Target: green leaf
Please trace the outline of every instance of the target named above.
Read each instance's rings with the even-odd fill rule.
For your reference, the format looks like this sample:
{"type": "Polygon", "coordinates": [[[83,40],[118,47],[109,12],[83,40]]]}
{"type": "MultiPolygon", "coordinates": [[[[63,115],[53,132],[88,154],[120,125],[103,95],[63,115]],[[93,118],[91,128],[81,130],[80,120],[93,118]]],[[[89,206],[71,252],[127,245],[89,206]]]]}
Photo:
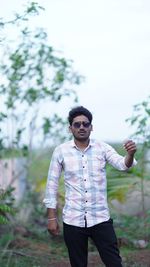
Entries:
{"type": "Polygon", "coordinates": [[[0,216],[0,224],[7,224],[8,223],[8,219],[5,217],[1,215],[0,216]]]}

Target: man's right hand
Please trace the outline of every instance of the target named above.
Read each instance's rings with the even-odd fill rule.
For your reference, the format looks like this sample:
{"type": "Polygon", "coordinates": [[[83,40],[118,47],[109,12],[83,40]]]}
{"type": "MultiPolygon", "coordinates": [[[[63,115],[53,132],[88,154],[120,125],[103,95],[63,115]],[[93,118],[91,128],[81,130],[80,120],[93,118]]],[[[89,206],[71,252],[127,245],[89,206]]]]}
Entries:
{"type": "Polygon", "coordinates": [[[59,225],[57,221],[57,219],[49,221],[48,220],[48,224],[47,228],[49,233],[56,236],[57,235],[59,234],[59,225]]]}

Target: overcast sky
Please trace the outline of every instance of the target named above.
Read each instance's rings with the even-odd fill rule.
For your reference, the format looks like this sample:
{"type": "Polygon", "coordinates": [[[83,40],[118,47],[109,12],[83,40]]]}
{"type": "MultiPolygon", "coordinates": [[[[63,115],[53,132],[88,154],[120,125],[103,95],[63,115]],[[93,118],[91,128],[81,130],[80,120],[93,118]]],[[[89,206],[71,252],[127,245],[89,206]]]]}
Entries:
{"type": "MultiPolygon", "coordinates": [[[[37,2],[41,3],[47,9],[36,21],[37,25],[46,28],[49,36],[50,45],[57,49],[61,50],[66,58],[73,59],[75,69],[86,78],[85,82],[78,88],[79,103],[90,109],[94,115],[93,126],[94,130],[92,136],[100,140],[109,141],[122,141],[130,136],[132,131],[125,121],[126,118],[131,117],[133,109],[133,105],[143,101],[150,95],[150,1],[148,0],[85,0],[42,0],[37,2]]],[[[23,3],[28,2],[21,0],[0,0],[1,5],[0,16],[8,16],[14,11],[19,11],[23,3]]],[[[62,113],[64,117],[68,115],[69,101],[62,113]]]]}

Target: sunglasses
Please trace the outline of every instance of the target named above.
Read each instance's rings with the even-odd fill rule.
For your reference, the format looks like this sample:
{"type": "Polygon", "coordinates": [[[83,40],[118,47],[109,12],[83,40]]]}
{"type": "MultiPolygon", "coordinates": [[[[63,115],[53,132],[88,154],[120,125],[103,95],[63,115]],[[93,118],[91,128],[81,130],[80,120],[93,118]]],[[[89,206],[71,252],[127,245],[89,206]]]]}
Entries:
{"type": "Polygon", "coordinates": [[[85,128],[90,128],[88,127],[92,124],[90,122],[86,122],[82,121],[84,122],[74,122],[73,125],[74,128],[78,129],[82,126],[81,125],[85,128]]]}

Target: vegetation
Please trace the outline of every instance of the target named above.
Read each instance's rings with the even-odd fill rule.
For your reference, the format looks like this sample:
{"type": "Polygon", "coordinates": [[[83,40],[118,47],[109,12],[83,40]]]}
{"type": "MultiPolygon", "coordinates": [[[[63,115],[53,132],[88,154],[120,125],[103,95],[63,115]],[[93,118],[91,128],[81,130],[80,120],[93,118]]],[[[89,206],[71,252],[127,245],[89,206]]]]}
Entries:
{"type": "MultiPolygon", "coordinates": [[[[46,211],[42,204],[43,196],[52,147],[66,138],[64,130],[66,122],[59,114],[59,107],[63,106],[67,97],[70,101],[70,105],[77,103],[77,99],[76,87],[82,81],[82,77],[74,70],[72,61],[65,59],[62,54],[49,45],[47,34],[43,28],[37,29],[31,27],[30,21],[41,12],[43,12],[43,8],[36,3],[32,2],[30,4],[22,14],[16,14],[14,18],[10,21],[1,20],[0,26],[4,28],[9,27],[16,28],[17,37],[10,42],[5,36],[1,36],[1,45],[3,48],[4,55],[0,63],[0,68],[2,77],[0,85],[0,96],[4,104],[0,113],[0,159],[6,158],[21,157],[26,159],[26,177],[27,175],[26,193],[16,210],[16,204],[14,203],[13,188],[9,185],[5,191],[0,188],[0,266],[7,267],[22,267],[26,266],[35,267],[49,266],[68,267],[67,255],[62,236],[62,224],[60,220],[61,230],[60,236],[55,238],[49,235],[46,229],[46,211]],[[50,148],[46,149],[47,143],[50,148]],[[44,109],[48,106],[47,110],[44,109]]],[[[135,130],[133,136],[134,140],[138,143],[138,151],[137,153],[138,165],[127,173],[119,173],[110,167],[107,168],[108,178],[108,196],[110,203],[114,198],[121,202],[125,201],[127,192],[135,190],[136,186],[140,184],[142,208],[142,213],[132,217],[118,214],[112,210],[116,230],[124,261],[124,266],[146,267],[150,261],[148,254],[149,246],[144,250],[140,250],[140,254],[145,256],[145,262],[138,257],[139,248],[135,247],[134,241],[144,239],[145,242],[149,242],[150,213],[146,211],[145,204],[145,198],[146,194],[145,185],[145,181],[149,181],[149,176],[146,168],[150,161],[145,157],[150,146],[150,133],[149,129],[150,121],[150,96],[145,101],[134,106],[133,116],[127,120],[135,130]]],[[[89,263],[94,267],[102,266],[99,262],[99,258],[91,241],[89,244],[89,263]]],[[[63,204],[64,204],[64,191],[63,178],[61,176],[58,195],[59,199],[58,204],[58,217],[60,218],[63,204]]],[[[23,174],[15,174],[13,178],[16,179],[23,174]]],[[[116,145],[116,149],[122,153],[120,146],[116,145]]]]}
{"type": "Polygon", "coordinates": [[[141,197],[142,209],[143,214],[145,214],[145,197],[147,193],[146,194],[145,187],[145,181],[150,181],[150,178],[149,173],[147,168],[150,164],[150,161],[148,157],[148,152],[150,149],[150,95],[148,98],[141,103],[134,105],[133,110],[133,117],[126,119],[135,130],[132,136],[139,145],[139,150],[137,151],[138,155],[138,166],[134,170],[133,172],[135,176],[139,178],[140,182],[141,197]]]}
{"type": "MultiPolygon", "coordinates": [[[[19,149],[23,152],[29,150],[38,145],[39,148],[44,142],[46,145],[46,138],[52,144],[64,137],[64,131],[63,130],[65,122],[58,112],[53,112],[67,96],[72,104],[77,101],[77,95],[75,91],[75,86],[80,84],[82,77],[74,71],[72,61],[64,58],[61,53],[57,51],[51,46],[49,44],[46,31],[42,28],[32,28],[29,24],[30,17],[38,13],[41,9],[37,4],[31,2],[31,6],[27,7],[24,15],[17,15],[13,22],[10,22],[13,27],[16,27],[17,36],[15,36],[15,40],[5,40],[3,48],[3,58],[1,59],[0,66],[1,74],[3,78],[0,84],[0,95],[3,101],[4,105],[3,109],[0,113],[0,123],[1,127],[0,138],[0,149],[6,148],[19,149]]],[[[9,22],[1,24],[6,27],[9,22]]]]}
{"type": "MultiPolygon", "coordinates": [[[[16,267],[27,266],[36,267],[40,266],[55,267],[69,267],[67,251],[62,237],[62,232],[58,237],[54,237],[50,236],[46,230],[46,224],[37,223],[33,222],[35,223],[25,225],[9,227],[9,231],[7,227],[7,234],[3,235],[0,240],[0,249],[1,253],[0,262],[1,266],[6,267],[16,267]]],[[[121,217],[121,221],[117,216],[114,221],[115,226],[117,233],[119,243],[122,257],[123,257],[124,266],[129,267],[133,266],[140,267],[148,267],[150,258],[149,251],[149,246],[146,251],[145,249],[141,249],[139,254],[139,249],[134,247],[133,240],[143,237],[142,231],[143,227],[142,223],[138,218],[132,217],[121,217]]],[[[89,266],[101,267],[104,266],[100,263],[99,256],[92,242],[90,240],[89,245],[89,266]]],[[[150,226],[150,216],[147,222],[150,226]]],[[[40,216],[39,212],[36,216],[40,216]]]]}
{"type": "Polygon", "coordinates": [[[0,224],[6,224],[10,221],[8,219],[10,215],[14,214],[14,210],[15,211],[13,207],[14,200],[16,200],[12,197],[12,193],[14,189],[14,188],[11,187],[6,190],[4,190],[0,189],[0,224]]]}
{"type": "MultiPolygon", "coordinates": [[[[82,77],[77,72],[73,70],[73,62],[64,58],[60,52],[56,51],[53,47],[49,45],[47,34],[43,28],[32,28],[31,23],[34,16],[38,16],[40,11],[44,9],[35,2],[31,2],[26,8],[22,15],[16,14],[14,18],[10,21],[5,21],[1,18],[0,26],[4,28],[9,27],[14,30],[14,39],[10,40],[6,37],[1,38],[1,46],[3,50],[3,56],[0,62],[0,69],[2,78],[0,84],[0,95],[2,103],[0,114],[0,158],[4,158],[9,157],[13,164],[13,157],[25,158],[26,163],[25,166],[27,176],[30,176],[31,165],[34,164],[33,157],[35,147],[44,148],[44,145],[52,146],[53,144],[65,139],[64,126],[66,122],[59,114],[56,110],[64,99],[69,97],[70,104],[72,105],[77,102],[77,95],[75,90],[76,86],[80,84],[82,77]]],[[[22,176],[22,173],[12,173],[13,176],[8,187],[17,179],[22,176]]],[[[31,184],[27,180],[28,194],[32,191],[31,184]]],[[[5,196],[10,191],[6,189],[5,196]]],[[[2,206],[3,210],[7,207],[2,206]]]]}

